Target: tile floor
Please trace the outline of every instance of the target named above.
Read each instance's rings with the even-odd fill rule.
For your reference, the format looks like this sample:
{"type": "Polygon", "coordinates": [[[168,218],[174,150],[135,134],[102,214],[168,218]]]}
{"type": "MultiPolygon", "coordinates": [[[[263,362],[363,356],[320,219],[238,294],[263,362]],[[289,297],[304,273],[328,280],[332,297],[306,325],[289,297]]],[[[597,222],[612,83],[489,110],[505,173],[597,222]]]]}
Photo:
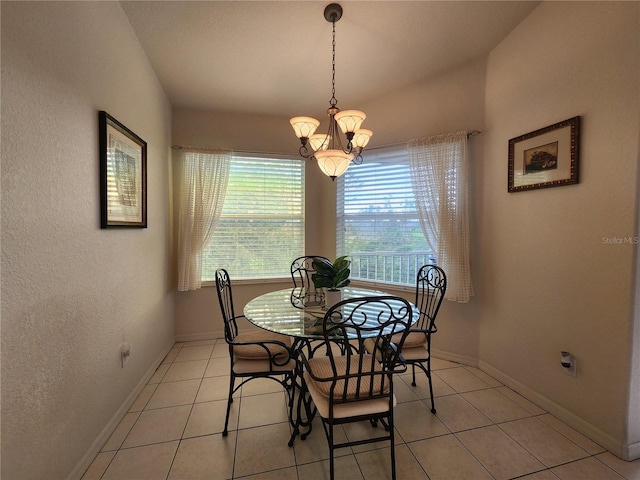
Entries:
{"type": "MultiPolygon", "coordinates": [[[[321,424],[317,422],[311,435],[304,442],[297,438],[293,448],[286,446],[290,433],[283,390],[277,383],[266,380],[255,380],[244,386],[232,406],[229,435],[222,438],[228,383],[228,350],[223,340],[176,344],[83,476],[83,480],[144,480],[209,479],[294,480],[328,479],[328,450],[321,424]]],[[[574,480],[640,479],[640,461],[625,463],[595,443],[479,370],[435,358],[433,364],[437,414],[431,414],[427,379],[421,374],[416,388],[410,385],[410,374],[401,375],[395,384],[398,403],[395,411],[397,480],[479,479],[574,480]]],[[[388,443],[366,445],[340,450],[336,463],[336,478],[346,480],[390,478],[388,443]]],[[[344,427],[341,434],[351,438],[365,435],[373,428],[368,424],[344,427]]]]}

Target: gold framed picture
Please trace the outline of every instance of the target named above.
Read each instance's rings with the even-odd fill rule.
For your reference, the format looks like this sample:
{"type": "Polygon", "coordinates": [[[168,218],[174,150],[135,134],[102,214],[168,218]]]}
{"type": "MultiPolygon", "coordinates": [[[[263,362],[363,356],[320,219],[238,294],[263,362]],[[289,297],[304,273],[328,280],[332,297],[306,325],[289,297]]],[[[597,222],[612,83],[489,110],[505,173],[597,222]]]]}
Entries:
{"type": "Polygon", "coordinates": [[[559,186],[578,183],[580,117],[577,116],[509,140],[508,161],[508,192],[514,192],[559,186]]]}

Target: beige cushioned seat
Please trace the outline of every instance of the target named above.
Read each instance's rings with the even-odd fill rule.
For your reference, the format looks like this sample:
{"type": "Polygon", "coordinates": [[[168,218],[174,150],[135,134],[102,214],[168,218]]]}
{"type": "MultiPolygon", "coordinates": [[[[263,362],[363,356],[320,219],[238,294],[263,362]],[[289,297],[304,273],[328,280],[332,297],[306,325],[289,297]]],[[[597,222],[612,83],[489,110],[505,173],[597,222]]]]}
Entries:
{"type": "MultiPolygon", "coordinates": [[[[403,350],[409,348],[413,348],[422,346],[426,346],[427,338],[425,333],[421,332],[414,331],[410,331],[405,340],[403,346],[403,350]]],[[[402,333],[398,333],[392,336],[392,342],[398,345],[402,337],[402,333]]]]}
{"type": "MultiPolygon", "coordinates": [[[[296,364],[294,359],[290,358],[286,349],[279,345],[271,343],[266,343],[265,346],[271,353],[273,359],[278,365],[270,363],[267,351],[261,345],[236,345],[233,347],[234,355],[234,362],[233,369],[238,374],[245,374],[274,371],[290,371],[294,369],[296,364]]],[[[291,337],[286,336],[263,330],[255,330],[257,331],[242,332],[237,335],[232,342],[237,343],[279,341],[286,345],[291,346],[291,337]]]]}
{"type": "MultiPolygon", "coordinates": [[[[373,413],[389,411],[389,402],[387,398],[378,398],[333,405],[334,418],[344,418],[373,413]]],[[[304,372],[304,379],[320,415],[326,419],[329,415],[329,400],[331,381],[315,381],[308,372],[304,372]]],[[[308,362],[310,370],[316,377],[329,379],[334,376],[329,357],[323,356],[311,358],[308,362]]],[[[338,377],[347,373],[347,357],[334,357],[338,377]]],[[[355,399],[357,394],[357,385],[356,378],[351,378],[347,386],[347,399],[355,399]]],[[[369,397],[370,377],[364,376],[360,385],[360,396],[369,397]]],[[[341,399],[344,388],[344,380],[337,380],[334,392],[334,399],[341,399]]],[[[363,359],[363,365],[374,365],[374,371],[382,370],[377,361],[372,363],[372,355],[364,354],[363,359]]],[[[382,384],[380,376],[375,376],[372,394],[377,394],[381,393],[382,384]]],[[[351,357],[350,373],[357,372],[356,358],[351,357]]],[[[385,381],[383,393],[389,393],[389,383],[385,381]]],[[[395,407],[396,400],[394,395],[393,403],[395,407]]]]}

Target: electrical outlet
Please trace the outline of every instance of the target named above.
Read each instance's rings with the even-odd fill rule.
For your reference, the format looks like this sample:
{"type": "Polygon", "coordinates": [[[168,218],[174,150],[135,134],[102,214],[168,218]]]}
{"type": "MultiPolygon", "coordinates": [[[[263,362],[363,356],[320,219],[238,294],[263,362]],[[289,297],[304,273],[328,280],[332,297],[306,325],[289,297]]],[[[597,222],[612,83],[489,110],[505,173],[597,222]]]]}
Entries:
{"type": "Polygon", "coordinates": [[[131,349],[129,344],[128,343],[124,343],[121,347],[121,364],[123,369],[127,363],[131,353],[131,349]]]}
{"type": "Polygon", "coordinates": [[[561,354],[561,365],[563,372],[567,374],[572,376],[576,376],[576,359],[569,353],[564,350],[561,354]]]}

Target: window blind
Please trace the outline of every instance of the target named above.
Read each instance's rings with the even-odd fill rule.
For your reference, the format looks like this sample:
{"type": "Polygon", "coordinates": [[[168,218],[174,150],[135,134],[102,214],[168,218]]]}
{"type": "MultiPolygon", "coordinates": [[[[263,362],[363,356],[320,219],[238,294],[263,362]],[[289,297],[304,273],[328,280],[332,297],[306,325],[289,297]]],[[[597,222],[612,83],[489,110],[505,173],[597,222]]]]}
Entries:
{"type": "Polygon", "coordinates": [[[203,281],[214,281],[216,268],[225,267],[234,279],[259,279],[289,277],[291,260],[304,253],[304,160],[233,154],[231,161],[229,180],[222,213],[213,235],[203,254],[203,281]]]}
{"type": "Polygon", "coordinates": [[[352,261],[352,278],[376,282],[406,285],[414,285],[418,268],[432,260],[433,256],[427,245],[417,214],[409,167],[409,161],[406,148],[401,146],[367,151],[364,162],[360,165],[352,165],[338,181],[336,249],[339,255],[348,255],[352,261]]]}

